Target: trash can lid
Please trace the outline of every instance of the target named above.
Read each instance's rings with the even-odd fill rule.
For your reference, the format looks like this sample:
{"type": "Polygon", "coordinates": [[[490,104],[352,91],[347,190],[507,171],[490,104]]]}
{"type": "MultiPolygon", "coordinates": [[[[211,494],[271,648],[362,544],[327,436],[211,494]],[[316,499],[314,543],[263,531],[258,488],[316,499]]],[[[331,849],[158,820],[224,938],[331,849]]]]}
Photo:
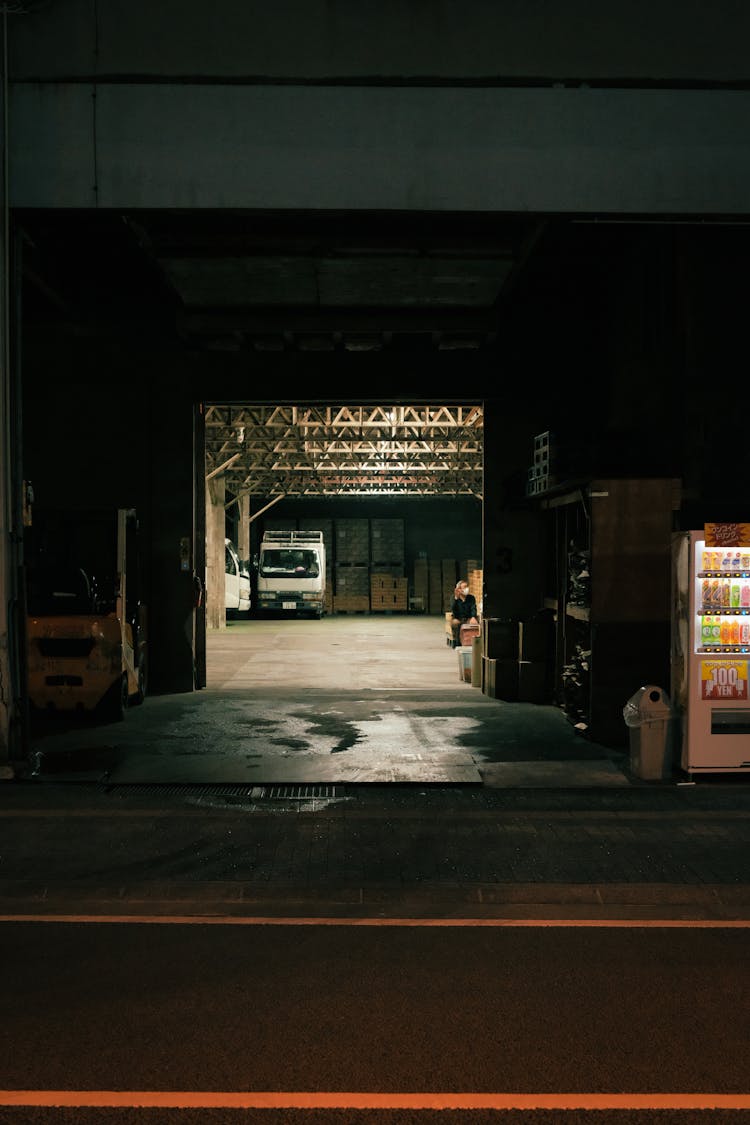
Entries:
{"type": "Polygon", "coordinates": [[[628,700],[627,706],[629,711],[636,711],[641,718],[660,718],[670,715],[672,710],[669,697],[663,689],[655,685],[644,685],[628,700]]]}

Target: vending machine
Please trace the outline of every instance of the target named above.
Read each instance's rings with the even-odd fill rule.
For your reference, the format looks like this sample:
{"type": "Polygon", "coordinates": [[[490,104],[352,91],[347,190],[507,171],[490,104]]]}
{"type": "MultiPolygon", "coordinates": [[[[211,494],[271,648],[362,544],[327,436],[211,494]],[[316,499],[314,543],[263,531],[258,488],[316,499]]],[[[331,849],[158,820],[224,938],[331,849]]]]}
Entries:
{"type": "Polygon", "coordinates": [[[675,533],[673,548],[673,591],[671,685],[672,701],[679,713],[681,730],[681,766],[688,774],[750,771],[750,699],[748,695],[748,666],[750,662],[750,523],[705,524],[705,529],[675,533]]]}

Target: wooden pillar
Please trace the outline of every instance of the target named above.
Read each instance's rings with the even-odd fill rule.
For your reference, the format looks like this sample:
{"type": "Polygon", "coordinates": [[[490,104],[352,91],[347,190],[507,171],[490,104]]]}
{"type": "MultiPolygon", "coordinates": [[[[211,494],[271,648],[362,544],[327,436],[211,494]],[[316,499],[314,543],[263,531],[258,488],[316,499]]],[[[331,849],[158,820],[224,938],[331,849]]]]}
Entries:
{"type": "Polygon", "coordinates": [[[250,498],[249,494],[244,494],[239,499],[238,503],[239,507],[238,534],[237,550],[241,560],[246,560],[250,558],[250,498]]]}
{"type": "Polygon", "coordinates": [[[225,485],[224,476],[218,476],[206,481],[206,623],[208,629],[226,629],[225,590],[225,485]]]}

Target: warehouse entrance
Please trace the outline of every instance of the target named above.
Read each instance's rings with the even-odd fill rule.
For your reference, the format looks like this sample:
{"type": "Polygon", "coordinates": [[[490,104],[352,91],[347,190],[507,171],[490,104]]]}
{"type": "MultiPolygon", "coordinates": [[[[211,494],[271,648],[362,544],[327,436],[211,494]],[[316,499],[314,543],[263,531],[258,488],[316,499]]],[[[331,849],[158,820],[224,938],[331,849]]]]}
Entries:
{"type": "MultiPolygon", "coordinates": [[[[251,617],[268,616],[273,609],[302,614],[304,592],[311,583],[304,578],[296,594],[289,576],[263,575],[258,587],[258,556],[265,534],[320,531],[324,550],[319,585],[326,614],[417,613],[441,616],[450,608],[457,579],[465,578],[481,604],[482,504],[484,441],[484,413],[481,403],[392,404],[344,402],[321,404],[211,404],[205,409],[206,504],[209,539],[217,543],[216,562],[223,561],[223,536],[230,539],[252,574],[254,595],[251,617]],[[284,607],[275,595],[286,588],[289,596],[284,607]]],[[[208,626],[214,628],[225,625],[219,603],[223,589],[208,582],[208,626]]]]}

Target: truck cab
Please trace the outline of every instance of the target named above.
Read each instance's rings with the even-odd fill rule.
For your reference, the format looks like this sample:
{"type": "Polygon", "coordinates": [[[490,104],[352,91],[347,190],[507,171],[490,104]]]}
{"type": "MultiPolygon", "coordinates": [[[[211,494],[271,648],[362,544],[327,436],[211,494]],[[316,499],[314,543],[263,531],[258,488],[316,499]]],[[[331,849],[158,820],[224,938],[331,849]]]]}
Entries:
{"type": "Polygon", "coordinates": [[[309,615],[321,618],[325,610],[326,566],[325,548],[322,531],[267,531],[262,538],[259,555],[257,586],[257,612],[262,613],[277,613],[283,615],[309,615]]]}
{"type": "Polygon", "coordinates": [[[249,566],[240,559],[236,549],[230,539],[226,537],[225,542],[225,609],[227,617],[235,617],[241,614],[246,616],[249,612],[251,607],[251,592],[249,566]]]}

